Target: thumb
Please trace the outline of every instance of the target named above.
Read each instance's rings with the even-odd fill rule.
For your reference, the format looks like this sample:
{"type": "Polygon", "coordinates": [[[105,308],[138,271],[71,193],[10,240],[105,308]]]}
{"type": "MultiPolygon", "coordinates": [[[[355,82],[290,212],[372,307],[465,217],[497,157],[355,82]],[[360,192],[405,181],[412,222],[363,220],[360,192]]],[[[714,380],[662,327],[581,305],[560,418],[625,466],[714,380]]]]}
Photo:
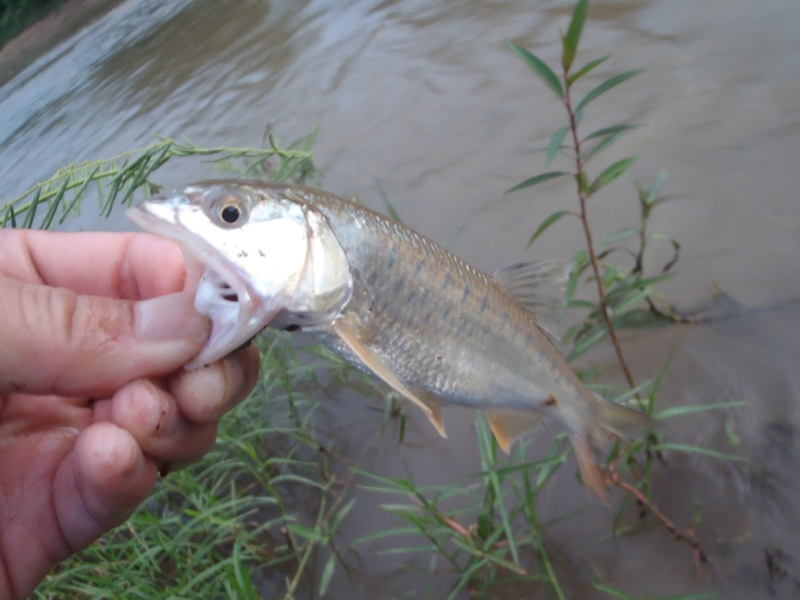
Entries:
{"type": "Polygon", "coordinates": [[[141,377],[159,376],[175,370],[190,360],[207,340],[209,328],[208,320],[195,311],[192,292],[181,292],[138,302],[77,294],[67,289],[26,283],[0,276],[0,393],[13,391],[37,394],[107,396],[129,381],[141,377]]]}

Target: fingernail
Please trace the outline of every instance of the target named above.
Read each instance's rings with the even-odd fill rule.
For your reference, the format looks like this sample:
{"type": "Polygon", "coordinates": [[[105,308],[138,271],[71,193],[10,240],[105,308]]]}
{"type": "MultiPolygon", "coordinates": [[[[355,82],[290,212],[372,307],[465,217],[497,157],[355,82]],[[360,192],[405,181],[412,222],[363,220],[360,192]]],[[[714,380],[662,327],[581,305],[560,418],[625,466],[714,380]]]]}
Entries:
{"type": "Polygon", "coordinates": [[[136,303],[136,336],[141,341],[187,340],[196,341],[203,341],[208,338],[209,328],[208,318],[199,314],[194,307],[194,293],[185,291],[166,295],[136,303]]]}

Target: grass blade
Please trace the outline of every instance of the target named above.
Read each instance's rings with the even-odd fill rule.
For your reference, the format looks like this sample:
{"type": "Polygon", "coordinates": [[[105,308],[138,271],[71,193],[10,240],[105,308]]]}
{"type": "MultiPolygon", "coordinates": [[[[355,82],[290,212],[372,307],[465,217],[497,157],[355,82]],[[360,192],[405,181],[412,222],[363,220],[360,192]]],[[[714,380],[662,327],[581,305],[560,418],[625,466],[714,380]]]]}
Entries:
{"type": "Polygon", "coordinates": [[[729,402],[706,404],[686,406],[677,406],[665,409],[653,415],[654,419],[663,419],[712,410],[726,409],[742,407],[748,404],[743,401],[737,401],[733,402],[729,402]]]}
{"type": "Polygon", "coordinates": [[[527,50],[509,40],[505,40],[508,47],[518,55],[556,94],[562,100],[564,96],[563,88],[558,78],[552,70],[540,59],[527,50]]]}
{"type": "Polygon", "coordinates": [[[710,449],[679,443],[666,442],[654,445],[650,448],[654,452],[661,452],[671,450],[675,451],[699,454],[725,460],[741,462],[747,462],[748,458],[744,457],[728,454],[710,449]]]}
{"type": "Polygon", "coordinates": [[[609,79],[592,90],[582,99],[575,108],[575,112],[579,112],[590,102],[607,91],[629,79],[645,71],[645,69],[638,69],[623,73],[609,79]]]}

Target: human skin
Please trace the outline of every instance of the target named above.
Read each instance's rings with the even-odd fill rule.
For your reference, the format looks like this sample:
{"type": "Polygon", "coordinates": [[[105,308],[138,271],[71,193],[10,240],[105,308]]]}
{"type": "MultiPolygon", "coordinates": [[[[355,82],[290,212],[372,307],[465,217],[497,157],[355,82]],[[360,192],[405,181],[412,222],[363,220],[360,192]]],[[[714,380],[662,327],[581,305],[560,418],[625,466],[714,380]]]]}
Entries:
{"type": "Polygon", "coordinates": [[[38,232],[0,229],[0,599],[25,598],[55,564],[82,549],[110,529],[124,522],[153,489],[161,473],[199,460],[214,444],[219,417],[249,394],[258,376],[259,355],[253,344],[205,368],[187,372],[181,367],[196,355],[207,339],[209,323],[194,310],[180,250],[168,241],[144,234],[38,232]]]}

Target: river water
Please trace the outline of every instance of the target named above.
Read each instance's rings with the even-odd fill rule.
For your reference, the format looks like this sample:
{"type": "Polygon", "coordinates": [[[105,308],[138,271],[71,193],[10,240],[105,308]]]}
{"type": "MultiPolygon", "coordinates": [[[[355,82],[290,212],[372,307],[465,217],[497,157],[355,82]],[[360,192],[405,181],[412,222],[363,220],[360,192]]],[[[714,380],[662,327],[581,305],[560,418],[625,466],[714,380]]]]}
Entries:
{"type": "MultiPolygon", "coordinates": [[[[486,271],[521,260],[570,257],[581,244],[581,231],[562,222],[527,251],[524,246],[539,222],[556,209],[575,208],[574,188],[565,180],[504,196],[502,191],[544,169],[542,155],[526,152],[545,143],[564,120],[563,109],[550,92],[503,44],[509,37],[557,65],[559,28],[565,29],[573,6],[563,0],[430,0],[292,1],[130,0],[119,4],[0,86],[0,199],[8,199],[72,161],[105,157],[153,142],[153,134],[183,136],[202,146],[260,146],[268,126],[286,141],[321,127],[314,160],[326,170],[325,188],[382,210],[379,182],[406,223],[434,239],[445,240],[461,227],[449,248],[486,271]]],[[[656,502],[683,528],[699,510],[697,531],[712,560],[698,575],[690,550],[653,523],[634,535],[592,544],[609,531],[611,511],[596,505],[548,531],[548,542],[568,598],[608,598],[590,585],[599,580],[640,598],[709,590],[726,599],[793,598],[800,594],[800,446],[796,435],[800,421],[800,305],[800,234],[800,5],[789,0],[608,0],[592,3],[577,62],[613,54],[586,82],[587,88],[621,71],[648,66],[647,72],[595,101],[585,112],[584,131],[621,122],[641,124],[600,159],[608,161],[642,153],[632,173],[645,182],[662,170],[669,174],[665,190],[673,199],[656,210],[650,229],[678,239],[683,247],[676,275],[662,289],[678,306],[694,306],[708,298],[714,281],[744,306],[763,309],[710,325],[674,327],[622,337],[638,380],[656,373],[673,348],[675,354],[660,397],[665,405],[744,401],[743,408],[671,420],[665,430],[670,440],[742,455],[745,463],[671,452],[654,476],[656,502]],[[785,575],[770,580],[766,554],[778,560],[785,575]],[[726,429],[741,440],[735,448],[726,429]]],[[[446,415],[449,440],[435,440],[432,430],[416,418],[409,426],[411,443],[371,457],[366,467],[388,475],[403,475],[407,466],[418,483],[449,484],[479,470],[472,413],[451,408],[446,415]]],[[[337,597],[393,597],[412,590],[418,598],[426,595],[426,577],[399,568],[400,558],[376,553],[392,546],[391,538],[364,548],[357,578],[338,574],[332,585],[337,597]]],[[[637,224],[633,187],[619,181],[594,198],[589,215],[599,237],[637,224]]],[[[395,521],[378,507],[383,498],[359,492],[359,517],[341,524],[345,541],[379,531],[395,521]]],[[[558,474],[544,509],[556,516],[588,505],[569,468],[558,474]]],[[[375,430],[363,425],[367,402],[350,396],[333,408],[354,448],[375,430]]],[[[199,162],[160,171],[156,180],[168,186],[213,175],[199,162]]],[[[88,206],[76,228],[129,229],[121,213],[109,221],[94,217],[88,206]]],[[[608,365],[605,381],[622,382],[609,352],[598,350],[581,363],[608,365]]],[[[654,242],[651,272],[672,256],[669,244],[654,242]]],[[[516,589],[510,597],[551,597],[545,588],[516,589]]],[[[452,581],[445,574],[434,585],[432,597],[444,596],[452,581]]]]}

